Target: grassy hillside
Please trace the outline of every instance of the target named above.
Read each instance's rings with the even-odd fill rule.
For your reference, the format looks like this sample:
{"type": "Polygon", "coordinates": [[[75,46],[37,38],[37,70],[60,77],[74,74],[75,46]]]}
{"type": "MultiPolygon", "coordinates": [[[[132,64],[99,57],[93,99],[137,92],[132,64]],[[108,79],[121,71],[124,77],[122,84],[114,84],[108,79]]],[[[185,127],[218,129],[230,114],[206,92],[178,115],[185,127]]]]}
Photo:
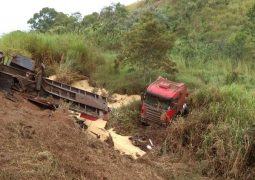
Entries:
{"type": "Polygon", "coordinates": [[[131,10],[134,11],[144,11],[148,10],[153,11],[168,24],[169,30],[175,32],[177,35],[176,50],[175,52],[187,59],[201,58],[206,59],[224,58],[241,59],[251,59],[255,57],[254,46],[254,37],[251,36],[248,29],[249,19],[248,14],[255,2],[251,0],[239,1],[241,0],[203,0],[205,1],[197,0],[192,1],[186,0],[177,1],[173,0],[168,1],[162,0],[152,0],[150,1],[144,1],[131,5],[131,7],[138,7],[137,10],[131,10]]]}

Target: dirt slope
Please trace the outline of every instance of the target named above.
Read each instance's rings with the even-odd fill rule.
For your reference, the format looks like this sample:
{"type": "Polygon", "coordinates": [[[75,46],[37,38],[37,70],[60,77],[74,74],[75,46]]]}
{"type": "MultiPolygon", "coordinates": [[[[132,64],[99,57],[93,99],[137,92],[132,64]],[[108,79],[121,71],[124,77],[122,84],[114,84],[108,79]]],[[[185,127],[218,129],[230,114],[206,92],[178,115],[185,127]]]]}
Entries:
{"type": "Polygon", "coordinates": [[[21,98],[20,97],[18,102],[13,102],[6,99],[0,92],[0,120],[1,124],[0,129],[0,179],[161,179],[149,164],[133,160],[125,156],[120,155],[110,147],[89,136],[80,129],[68,116],[63,110],[52,112],[48,110],[43,110],[21,98]]]}

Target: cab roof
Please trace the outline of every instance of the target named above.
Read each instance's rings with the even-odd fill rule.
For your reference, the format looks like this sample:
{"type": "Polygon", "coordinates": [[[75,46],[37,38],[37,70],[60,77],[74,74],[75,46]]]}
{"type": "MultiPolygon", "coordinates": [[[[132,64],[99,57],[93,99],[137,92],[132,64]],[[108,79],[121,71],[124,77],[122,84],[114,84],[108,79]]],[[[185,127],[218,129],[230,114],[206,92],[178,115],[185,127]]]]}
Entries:
{"type": "Polygon", "coordinates": [[[183,83],[178,83],[171,81],[168,80],[162,77],[159,77],[158,79],[148,86],[147,91],[148,93],[163,97],[164,98],[168,99],[172,98],[176,98],[178,94],[183,87],[185,87],[185,84],[183,83]]]}

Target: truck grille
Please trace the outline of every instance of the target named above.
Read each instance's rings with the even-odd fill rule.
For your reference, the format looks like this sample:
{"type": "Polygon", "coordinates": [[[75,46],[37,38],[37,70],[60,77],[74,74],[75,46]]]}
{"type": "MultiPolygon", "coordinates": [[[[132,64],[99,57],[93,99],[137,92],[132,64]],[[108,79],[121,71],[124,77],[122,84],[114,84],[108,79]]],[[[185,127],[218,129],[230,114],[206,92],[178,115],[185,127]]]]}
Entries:
{"type": "Polygon", "coordinates": [[[159,110],[147,104],[145,104],[145,120],[150,121],[156,123],[161,123],[160,118],[162,114],[161,110],[159,110]]]}

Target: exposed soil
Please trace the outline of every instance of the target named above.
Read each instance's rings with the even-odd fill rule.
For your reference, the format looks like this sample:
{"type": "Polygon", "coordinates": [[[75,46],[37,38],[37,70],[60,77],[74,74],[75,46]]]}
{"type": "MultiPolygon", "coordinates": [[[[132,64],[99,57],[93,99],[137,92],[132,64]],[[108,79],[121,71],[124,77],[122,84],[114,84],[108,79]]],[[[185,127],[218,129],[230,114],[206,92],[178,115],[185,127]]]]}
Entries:
{"type": "MultiPolygon", "coordinates": [[[[150,138],[155,146],[151,152],[136,160],[133,159],[129,156],[121,155],[111,143],[105,143],[96,138],[92,137],[88,132],[80,128],[73,118],[69,116],[68,111],[64,106],[55,111],[45,110],[40,108],[24,99],[19,95],[15,94],[15,98],[7,96],[0,92],[0,120],[1,124],[0,129],[0,179],[203,179],[200,174],[194,167],[194,162],[185,160],[183,164],[173,156],[161,154],[160,148],[166,136],[166,129],[155,126],[148,127],[140,126],[139,136],[144,136],[146,139],[150,138]]],[[[134,99],[139,99],[139,96],[124,96],[116,95],[112,97],[112,108],[116,108],[129,103],[134,99]]],[[[122,139],[117,141],[125,142],[122,139]]],[[[123,142],[118,145],[122,146],[123,142]]],[[[116,139],[119,137],[111,137],[116,139]]],[[[91,91],[96,91],[92,88],[91,91]]]]}
{"type": "Polygon", "coordinates": [[[135,161],[128,157],[122,156],[105,143],[102,143],[96,139],[92,138],[81,129],[74,122],[63,109],[54,112],[47,110],[43,110],[19,97],[17,102],[6,99],[4,95],[0,92],[0,119],[1,123],[0,130],[0,179],[162,179],[152,167],[148,164],[143,162],[135,161]]]}

